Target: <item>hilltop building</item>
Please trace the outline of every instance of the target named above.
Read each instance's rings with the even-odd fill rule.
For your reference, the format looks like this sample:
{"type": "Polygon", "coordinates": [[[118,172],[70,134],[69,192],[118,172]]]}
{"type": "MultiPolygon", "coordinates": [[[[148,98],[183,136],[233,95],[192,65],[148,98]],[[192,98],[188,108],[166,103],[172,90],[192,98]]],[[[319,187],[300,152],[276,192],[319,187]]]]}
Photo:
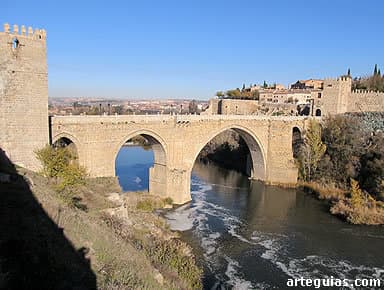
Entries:
{"type": "Polygon", "coordinates": [[[296,83],[291,85],[291,89],[322,89],[323,87],[323,82],[325,81],[318,79],[310,79],[306,80],[298,80],[296,83]]]}
{"type": "Polygon", "coordinates": [[[211,99],[209,107],[204,114],[272,114],[283,111],[288,114],[297,114],[297,106],[308,106],[308,115],[319,116],[333,114],[340,114],[350,112],[363,112],[384,111],[384,93],[380,92],[368,91],[362,90],[352,91],[352,78],[349,76],[342,76],[336,79],[332,79],[316,80],[312,79],[304,81],[299,81],[292,85],[290,89],[262,88],[258,86],[259,96],[259,100],[219,99],[211,99]]]}

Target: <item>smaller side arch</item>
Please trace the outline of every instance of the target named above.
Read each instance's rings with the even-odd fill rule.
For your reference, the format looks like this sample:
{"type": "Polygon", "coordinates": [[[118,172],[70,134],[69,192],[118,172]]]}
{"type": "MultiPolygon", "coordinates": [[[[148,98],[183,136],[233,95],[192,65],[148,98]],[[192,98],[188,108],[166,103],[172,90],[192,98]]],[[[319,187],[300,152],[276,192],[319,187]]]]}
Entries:
{"type": "Polygon", "coordinates": [[[65,132],[60,132],[62,133],[56,134],[56,135],[52,137],[52,144],[54,144],[62,138],[64,138],[68,139],[73,143],[74,143],[78,150],[80,149],[81,143],[75,136],[69,133],[65,132]]]}
{"type": "Polygon", "coordinates": [[[86,167],[85,160],[83,157],[82,148],[82,143],[73,135],[69,133],[65,132],[62,132],[52,137],[52,143],[51,145],[55,146],[55,144],[57,144],[61,141],[63,142],[59,145],[70,146],[70,151],[71,149],[73,154],[74,153],[76,157],[76,162],[85,167],[86,167]]]}
{"type": "Polygon", "coordinates": [[[119,138],[120,140],[115,147],[113,153],[114,151],[114,160],[116,160],[118,154],[120,149],[127,141],[128,140],[136,136],[141,135],[146,137],[144,138],[148,138],[151,144],[153,152],[154,152],[155,164],[159,164],[166,165],[168,156],[167,151],[167,145],[163,138],[154,132],[150,130],[137,130],[127,134],[123,137],[119,138]]]}
{"type": "Polygon", "coordinates": [[[315,116],[321,116],[322,114],[321,109],[316,109],[315,116]]]}
{"type": "Polygon", "coordinates": [[[292,129],[292,150],[293,156],[294,158],[298,158],[300,153],[301,146],[303,145],[304,141],[303,142],[303,137],[301,129],[297,126],[294,126],[292,129]]]}
{"type": "MultiPolygon", "coordinates": [[[[171,195],[168,191],[168,168],[167,166],[168,162],[167,145],[163,138],[154,132],[150,130],[145,129],[143,130],[136,130],[128,133],[119,138],[120,141],[117,144],[114,149],[114,158],[113,163],[115,164],[118,154],[121,148],[127,141],[136,136],[140,135],[149,141],[153,151],[154,158],[154,162],[153,166],[149,168],[149,193],[156,194],[165,197],[171,195]]],[[[115,169],[115,175],[116,173],[116,167],[115,169]]]]}

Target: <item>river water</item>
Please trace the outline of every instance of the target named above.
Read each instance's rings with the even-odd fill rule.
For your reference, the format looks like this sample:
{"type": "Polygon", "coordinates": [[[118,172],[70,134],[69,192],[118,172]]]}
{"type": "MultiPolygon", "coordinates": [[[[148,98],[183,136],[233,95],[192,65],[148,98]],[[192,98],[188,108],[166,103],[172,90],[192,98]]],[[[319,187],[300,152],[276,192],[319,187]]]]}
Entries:
{"type": "MultiPolygon", "coordinates": [[[[167,213],[166,216],[172,229],[180,231],[182,239],[192,246],[200,264],[204,269],[204,289],[285,289],[288,278],[335,278],[352,280],[358,278],[379,278],[384,280],[384,227],[352,226],[329,214],[327,206],[322,202],[298,190],[267,186],[260,182],[251,181],[246,177],[234,171],[226,170],[213,165],[196,163],[192,174],[191,189],[192,201],[167,213]]],[[[126,190],[141,190],[148,186],[148,176],[147,169],[153,161],[153,156],[142,149],[127,148],[121,151],[116,163],[121,185],[126,190]],[[128,163],[132,155],[141,157],[141,163],[123,164],[128,163]]]]}

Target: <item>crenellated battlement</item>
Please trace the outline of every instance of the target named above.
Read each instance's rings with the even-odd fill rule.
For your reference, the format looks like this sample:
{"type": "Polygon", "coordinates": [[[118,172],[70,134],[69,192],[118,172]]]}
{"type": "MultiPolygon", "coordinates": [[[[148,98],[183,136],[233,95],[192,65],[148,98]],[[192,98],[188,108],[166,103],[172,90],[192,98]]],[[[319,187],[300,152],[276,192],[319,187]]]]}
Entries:
{"type": "Polygon", "coordinates": [[[329,77],[324,78],[324,82],[347,82],[352,80],[353,79],[349,76],[341,76],[337,78],[333,78],[329,77]]]}
{"type": "Polygon", "coordinates": [[[384,92],[381,92],[370,90],[356,89],[358,90],[353,90],[352,93],[355,94],[366,95],[370,94],[375,95],[380,95],[384,96],[384,92]]]}
{"type": "Polygon", "coordinates": [[[351,77],[349,76],[341,76],[336,80],[344,82],[348,82],[351,81],[351,77]]]}
{"type": "Polygon", "coordinates": [[[32,27],[25,28],[27,27],[23,25],[22,25],[19,30],[19,26],[15,24],[12,28],[12,32],[11,30],[11,26],[7,23],[5,23],[3,27],[4,28],[3,33],[9,34],[10,35],[19,37],[20,36],[32,39],[41,40],[46,40],[46,31],[43,29],[37,29],[37,27],[34,31],[32,27]]]}

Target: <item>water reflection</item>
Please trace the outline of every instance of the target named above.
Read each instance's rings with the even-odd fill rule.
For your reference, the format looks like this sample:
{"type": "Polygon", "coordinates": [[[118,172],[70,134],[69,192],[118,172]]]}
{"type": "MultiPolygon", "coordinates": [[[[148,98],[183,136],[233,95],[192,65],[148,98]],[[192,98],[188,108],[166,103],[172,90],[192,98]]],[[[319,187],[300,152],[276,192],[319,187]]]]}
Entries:
{"type": "MultiPolygon", "coordinates": [[[[323,278],[327,276],[350,279],[361,278],[384,278],[384,256],[381,251],[384,240],[384,231],[382,227],[369,227],[349,225],[329,214],[327,205],[297,190],[268,186],[260,182],[252,181],[237,172],[219,168],[213,165],[196,163],[193,170],[191,186],[192,202],[176,209],[167,215],[171,228],[182,231],[181,237],[192,246],[205,271],[204,284],[206,289],[222,289],[230,288],[243,289],[254,288],[259,289],[286,288],[287,278],[323,278]]],[[[116,169],[121,184],[125,190],[135,190],[135,181],[137,177],[142,180],[140,189],[148,186],[148,169],[153,162],[153,154],[140,148],[133,149],[123,147],[116,162],[116,169]]]]}
{"type": "Polygon", "coordinates": [[[349,279],[372,277],[384,278],[384,257],[381,252],[381,246],[384,241],[383,228],[362,227],[349,225],[330,215],[325,204],[297,190],[268,186],[260,182],[251,181],[239,173],[222,169],[212,165],[196,164],[193,171],[192,182],[192,203],[174,212],[180,215],[186,214],[184,221],[189,220],[190,229],[183,232],[182,237],[193,246],[205,269],[204,286],[208,289],[218,289],[232,287],[239,289],[285,287],[288,278],[322,278],[331,276],[349,279]]]}
{"type": "Polygon", "coordinates": [[[147,191],[149,187],[149,168],[153,165],[154,159],[154,155],[152,150],[145,149],[140,146],[123,146],[120,150],[118,154],[116,159],[115,166],[116,174],[118,177],[120,185],[124,191],[147,191]]]}

